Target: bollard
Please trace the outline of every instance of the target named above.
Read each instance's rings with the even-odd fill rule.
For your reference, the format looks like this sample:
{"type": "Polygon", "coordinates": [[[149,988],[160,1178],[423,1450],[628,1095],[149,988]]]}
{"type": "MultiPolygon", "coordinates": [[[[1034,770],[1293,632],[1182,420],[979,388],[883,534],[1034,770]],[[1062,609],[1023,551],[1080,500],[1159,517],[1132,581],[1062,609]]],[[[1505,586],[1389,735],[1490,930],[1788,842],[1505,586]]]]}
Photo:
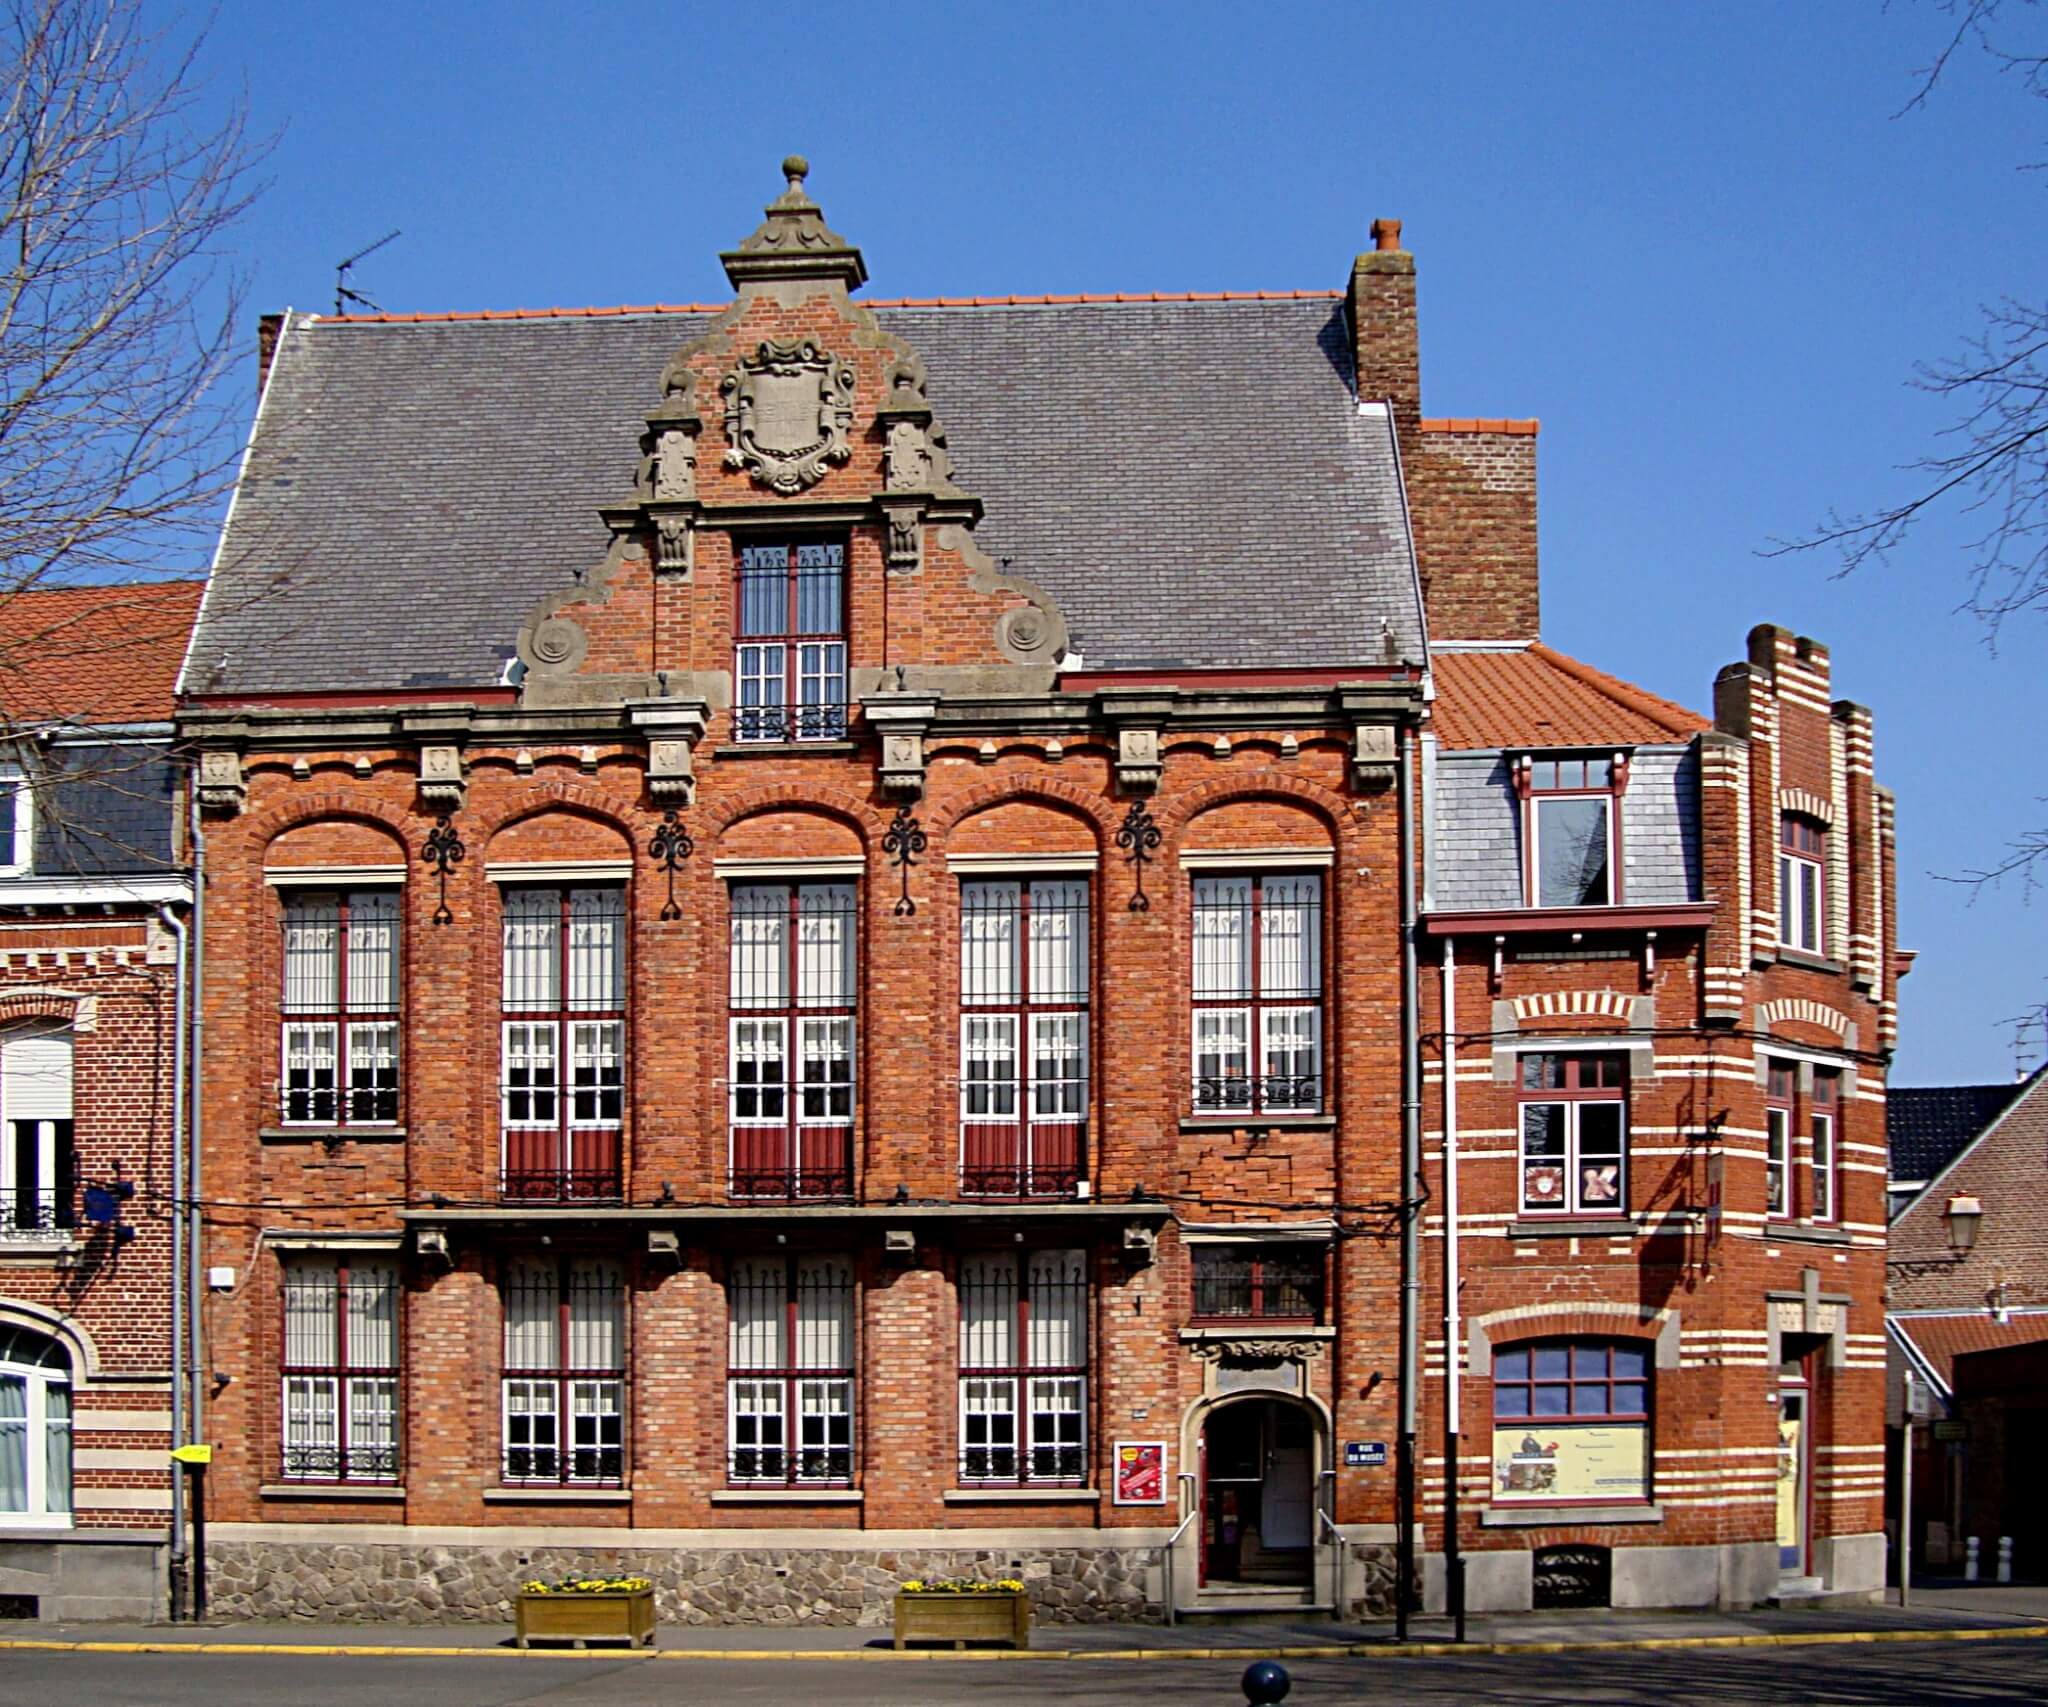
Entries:
{"type": "Polygon", "coordinates": [[[1998,1539],[1997,1581],[2002,1584],[2010,1584],[2012,1579],[2013,1537],[2005,1536],[1998,1539]]]}
{"type": "Polygon", "coordinates": [[[1979,1565],[1980,1541],[1978,1537],[1972,1536],[1966,1539],[1965,1582],[1974,1583],[1979,1582],[1980,1572],[1979,1565]]]}
{"type": "Polygon", "coordinates": [[[1241,1686],[1247,1702],[1255,1705],[1280,1703],[1291,1689],[1291,1677],[1283,1666],[1271,1660],[1260,1660],[1248,1666],[1242,1677],[1241,1686]]]}

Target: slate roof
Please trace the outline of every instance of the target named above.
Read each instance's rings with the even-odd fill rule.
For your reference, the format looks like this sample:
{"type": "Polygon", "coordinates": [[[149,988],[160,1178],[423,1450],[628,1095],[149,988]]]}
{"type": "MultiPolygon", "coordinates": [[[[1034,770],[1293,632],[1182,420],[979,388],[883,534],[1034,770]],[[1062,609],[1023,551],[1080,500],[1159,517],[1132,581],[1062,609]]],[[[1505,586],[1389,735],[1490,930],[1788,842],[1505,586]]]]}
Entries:
{"type": "Polygon", "coordinates": [[[2005,1084],[1890,1088],[1887,1092],[1886,1123],[1890,1175],[1896,1181],[1929,1181],[1937,1175],[2010,1104],[2024,1087],[2023,1081],[2005,1084]]]}
{"type": "Polygon", "coordinates": [[[72,586],[15,592],[0,601],[0,717],[21,726],[59,721],[96,725],[171,721],[173,689],[204,583],[195,579],[146,583],[72,586]]]}
{"type": "MultiPolygon", "coordinates": [[[[1058,599],[1083,669],[1384,664],[1383,618],[1400,656],[1418,660],[1424,640],[1389,424],[1355,405],[1342,303],[1330,296],[878,308],[880,322],[923,354],[960,485],[986,503],[978,541],[1058,599]]],[[[641,433],[667,359],[709,325],[706,313],[647,312],[365,322],[295,316],[281,345],[182,691],[206,695],[477,686],[495,683],[533,603],[602,559],[608,540],[596,507],[628,498],[641,433]]]]}
{"type": "Polygon", "coordinates": [[[1515,649],[1441,647],[1432,650],[1437,696],[1431,723],[1444,749],[1473,749],[1533,745],[1664,744],[1685,741],[1711,726],[1709,719],[1537,642],[1515,649]]]}

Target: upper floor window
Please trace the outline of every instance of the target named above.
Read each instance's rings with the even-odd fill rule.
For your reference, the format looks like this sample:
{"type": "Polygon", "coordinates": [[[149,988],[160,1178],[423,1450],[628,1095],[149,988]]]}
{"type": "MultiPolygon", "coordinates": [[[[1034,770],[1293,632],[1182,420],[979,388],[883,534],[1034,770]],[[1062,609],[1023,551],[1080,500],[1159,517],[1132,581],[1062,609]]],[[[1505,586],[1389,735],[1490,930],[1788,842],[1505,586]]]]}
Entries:
{"type": "Polygon", "coordinates": [[[625,1280],[620,1265],[600,1258],[519,1258],[507,1263],[503,1278],[504,1342],[502,1388],[503,1478],[508,1483],[584,1482],[617,1484],[624,1479],[625,1280]]]}
{"type": "Polygon", "coordinates": [[[735,1257],[729,1279],[728,1440],[730,1478],[737,1483],[849,1483],[852,1475],[854,1428],[854,1286],[851,1263],[842,1255],[735,1257]]]}
{"type": "Polygon", "coordinates": [[[1528,904],[1537,907],[1577,907],[1613,905],[1620,900],[1618,798],[1626,767],[1610,757],[1570,756],[1522,758],[1515,768],[1516,786],[1524,801],[1525,882],[1528,904]]]}
{"type": "Polygon", "coordinates": [[[1842,1083],[1839,1070],[1822,1067],[1807,1069],[1790,1060],[1767,1060],[1766,1135],[1766,1206],[1769,1217],[1787,1219],[1797,1216],[1824,1222],[1839,1218],[1838,1128],[1842,1083]],[[1805,1141],[1803,1156],[1797,1140],[1803,1125],[1805,1141]]]}
{"type": "Polygon", "coordinates": [[[738,884],[732,889],[729,1008],[732,1193],[736,1196],[783,1198],[845,1196],[852,1190],[852,1130],[855,1099],[856,887],[850,883],[738,884]]]}
{"type": "Polygon", "coordinates": [[[399,1114],[399,927],[401,891],[390,889],[291,893],[283,903],[282,1118],[292,1124],[395,1123],[399,1114]]]}
{"type": "Polygon", "coordinates": [[[1492,1360],[1494,1414],[1493,1491],[1497,1500],[1575,1504],[1646,1500],[1649,1496],[1649,1358],[1641,1342],[1567,1340],[1527,1343],[1495,1350],[1492,1360]]]}
{"type": "Polygon", "coordinates": [[[31,1027],[14,1030],[0,1041],[0,1242],[58,1234],[74,1225],[73,1046],[69,1031],[31,1027]]]}
{"type": "Polygon", "coordinates": [[[1323,1097],[1322,978],[1322,876],[1315,872],[1197,878],[1193,885],[1193,1111],[1198,1115],[1246,1113],[1312,1113],[1321,1110],[1323,1097]]]}
{"type": "Polygon", "coordinates": [[[31,870],[33,859],[33,792],[23,770],[17,765],[0,766],[0,877],[24,875],[31,870]]]}
{"type": "Polygon", "coordinates": [[[1086,879],[971,881],[962,885],[960,1093],[963,1191],[975,1195],[1070,1195],[1083,1172],[1082,1146],[1088,1102],[1089,888],[1086,879]]]}
{"type": "Polygon", "coordinates": [[[962,1482],[1080,1482],[1085,1475],[1088,1344],[1088,1287],[1084,1253],[1078,1249],[965,1254],[960,1262],[960,1474],[962,1482]]]}
{"type": "Polygon", "coordinates": [[[0,1522],[33,1527],[57,1527],[70,1523],[72,1500],[72,1396],[70,1359],[60,1343],[23,1328],[0,1329],[0,1522]]]}
{"type": "Polygon", "coordinates": [[[842,543],[782,543],[741,546],[737,573],[735,734],[742,742],[841,739],[846,735],[848,708],[845,579],[845,549],[842,543]]]}
{"type": "Polygon", "coordinates": [[[1779,941],[1782,946],[1817,955],[1826,953],[1824,917],[1826,831],[1820,823],[1805,816],[1787,813],[1780,819],[1779,890],[1780,894],[1779,941]]]}
{"type": "Polygon", "coordinates": [[[392,1481],[398,1472],[398,1274],[395,1259],[308,1257],[288,1259],[282,1272],[284,1306],[282,1472],[286,1479],[324,1481],[392,1481]]]}
{"type": "Polygon", "coordinates": [[[1620,1052],[1530,1053],[1520,1057],[1520,1206],[1523,1211],[1617,1214],[1627,1209],[1626,1120],[1624,1057],[1620,1052]]]}
{"type": "Polygon", "coordinates": [[[625,1000],[625,921],[623,892],[617,887],[509,888],[504,895],[501,976],[501,1106],[504,1135],[504,1194],[515,1198],[615,1198],[622,1189],[621,1131],[623,1120],[625,1000]]]}
{"type": "Polygon", "coordinates": [[[1797,1067],[1790,1062],[1772,1061],[1767,1065],[1766,1138],[1766,1212],[1772,1217],[1783,1217],[1791,1215],[1792,1150],[1797,1097],[1797,1067]]]}
{"type": "Polygon", "coordinates": [[[1839,1103],[1840,1077],[1834,1070],[1815,1069],[1809,1114],[1811,1212],[1815,1221],[1834,1221],[1837,1217],[1836,1121],[1839,1103]]]}
{"type": "Polygon", "coordinates": [[[1194,1288],[1193,1315],[1201,1321],[1279,1321],[1319,1324],[1323,1321],[1325,1254],[1320,1248],[1262,1242],[1231,1244],[1203,1242],[1191,1246],[1194,1288]]]}

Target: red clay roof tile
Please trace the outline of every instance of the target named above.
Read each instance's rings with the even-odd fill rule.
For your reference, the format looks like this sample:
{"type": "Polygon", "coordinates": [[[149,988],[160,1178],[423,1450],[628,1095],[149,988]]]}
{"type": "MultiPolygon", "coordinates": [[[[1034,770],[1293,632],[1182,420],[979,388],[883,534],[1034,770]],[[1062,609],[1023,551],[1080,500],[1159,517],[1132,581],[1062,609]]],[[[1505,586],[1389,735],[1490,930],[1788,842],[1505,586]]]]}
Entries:
{"type": "Polygon", "coordinates": [[[1438,695],[1432,718],[1435,731],[1446,749],[1467,749],[1515,746],[1663,743],[1685,739],[1711,726],[1706,718],[1537,643],[1518,650],[1445,650],[1432,655],[1438,695]]]}
{"type": "Polygon", "coordinates": [[[169,721],[173,711],[173,691],[204,583],[194,579],[150,583],[64,587],[18,592],[0,600],[0,717],[18,726],[62,720],[93,724],[169,721]]]}

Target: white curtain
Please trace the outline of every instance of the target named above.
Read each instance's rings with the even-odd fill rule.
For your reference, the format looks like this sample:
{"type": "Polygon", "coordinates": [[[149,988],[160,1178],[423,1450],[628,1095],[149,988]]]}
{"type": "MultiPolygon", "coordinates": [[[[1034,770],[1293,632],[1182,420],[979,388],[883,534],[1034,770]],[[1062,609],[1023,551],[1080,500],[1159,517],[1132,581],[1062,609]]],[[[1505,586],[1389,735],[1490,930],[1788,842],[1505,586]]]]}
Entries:
{"type": "Polygon", "coordinates": [[[28,1508],[28,1456],[27,1394],[25,1378],[12,1375],[0,1375],[0,1512],[25,1512],[28,1508]]]}

